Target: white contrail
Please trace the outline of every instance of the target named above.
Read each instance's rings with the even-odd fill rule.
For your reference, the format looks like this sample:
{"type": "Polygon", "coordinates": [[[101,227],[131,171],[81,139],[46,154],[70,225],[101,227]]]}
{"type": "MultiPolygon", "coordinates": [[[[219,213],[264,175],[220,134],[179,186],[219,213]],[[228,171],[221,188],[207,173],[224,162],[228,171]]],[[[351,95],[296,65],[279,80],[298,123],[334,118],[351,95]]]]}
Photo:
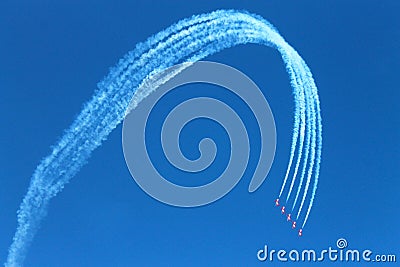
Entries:
{"type": "Polygon", "coordinates": [[[305,134],[306,122],[306,112],[305,114],[306,106],[306,100],[305,95],[307,95],[307,90],[302,90],[300,94],[300,122],[301,120],[300,127],[299,145],[298,152],[298,156],[297,161],[295,166],[291,184],[290,183],[289,191],[286,198],[286,202],[288,202],[290,196],[294,185],[300,164],[302,159],[302,155],[304,143],[305,134]]]}
{"type": "MultiPolygon", "coordinates": [[[[313,116],[311,116],[308,123],[310,124],[311,128],[311,140],[309,148],[310,150],[310,160],[308,168],[307,177],[306,183],[302,199],[297,215],[297,219],[299,218],[309,189],[309,187],[312,177],[316,151],[316,122],[315,103],[315,99],[314,95],[315,93],[312,87],[312,84],[309,83],[309,80],[313,80],[311,76],[307,75],[307,73],[303,73],[304,78],[303,76],[304,86],[309,89],[307,90],[310,94],[308,100],[309,105],[311,109],[313,116]]],[[[305,68],[305,63],[299,60],[299,64],[305,68]]],[[[305,225],[304,223],[303,221],[303,225],[305,225]]]]}
{"type": "Polygon", "coordinates": [[[318,184],[320,168],[322,149],[322,119],[321,114],[320,103],[317,88],[313,79],[311,72],[303,60],[302,65],[307,71],[305,72],[307,76],[307,80],[311,89],[312,89],[313,94],[312,94],[316,110],[315,114],[316,114],[315,118],[316,123],[314,125],[315,129],[316,141],[316,145],[315,170],[314,174],[315,174],[313,187],[309,204],[303,223],[302,228],[308,220],[311,209],[313,205],[318,184]]]}
{"type": "MultiPolygon", "coordinates": [[[[307,168],[310,147],[311,137],[312,134],[316,135],[315,134],[314,130],[312,128],[312,121],[309,121],[314,118],[315,114],[315,110],[313,105],[310,101],[312,100],[308,90],[304,90],[306,91],[306,112],[308,120],[307,121],[306,127],[306,131],[305,152],[304,159],[300,178],[299,185],[298,184],[296,195],[292,205],[292,211],[294,210],[302,187],[305,175],[307,168]]],[[[296,220],[298,219],[297,217],[296,220]]]]}
{"type": "MultiPolygon", "coordinates": [[[[278,198],[280,198],[281,197],[286,185],[290,172],[295,154],[297,145],[297,142],[299,138],[299,129],[302,127],[300,123],[301,112],[300,109],[300,103],[303,101],[301,96],[302,96],[299,91],[293,91],[294,97],[295,108],[294,115],[294,122],[292,140],[291,149],[290,154],[289,161],[286,172],[280,191],[278,198]]],[[[293,87],[300,87],[300,86],[297,81],[295,74],[293,74],[294,78],[292,78],[291,82],[293,87]]],[[[289,73],[294,73],[294,71],[289,67],[287,67],[289,73]]],[[[304,121],[301,122],[304,123],[304,121]]]]}
{"type": "MultiPolygon", "coordinates": [[[[317,127],[313,128],[318,139],[316,166],[314,173],[314,185],[312,190],[311,199],[303,225],[304,226],[312,206],[317,186],[322,142],[321,132],[322,130],[319,103],[315,85],[310,71],[296,51],[286,43],[273,26],[261,17],[249,13],[230,10],[220,10],[208,14],[198,15],[181,21],[151,37],[145,42],[138,44],[135,49],[124,56],[102,81],[98,85],[98,89],[90,101],[86,103],[81,112],[59,141],[52,149],[52,153],[42,160],[33,174],[29,187],[18,212],[18,226],[9,251],[6,266],[21,266],[26,255],[27,249],[35,234],[41,221],[45,216],[49,200],[62,190],[62,189],[87,161],[93,150],[99,146],[123,119],[131,99],[135,97],[138,103],[151,92],[136,92],[138,87],[146,77],[181,62],[196,61],[222,50],[239,44],[256,43],[276,48],[281,54],[290,78],[295,98],[295,119],[290,159],[288,169],[289,173],[297,145],[298,137],[300,133],[300,146],[303,146],[304,125],[309,120],[308,116],[317,117],[317,127]],[[307,120],[302,118],[305,111],[305,105],[309,105],[304,98],[305,94],[312,95],[317,108],[315,114],[307,114],[307,120]]],[[[306,187],[308,188],[312,172],[311,166],[306,187]]],[[[313,157],[310,157],[310,167],[314,162],[313,157]]],[[[315,148],[311,147],[311,153],[315,148]]]]}

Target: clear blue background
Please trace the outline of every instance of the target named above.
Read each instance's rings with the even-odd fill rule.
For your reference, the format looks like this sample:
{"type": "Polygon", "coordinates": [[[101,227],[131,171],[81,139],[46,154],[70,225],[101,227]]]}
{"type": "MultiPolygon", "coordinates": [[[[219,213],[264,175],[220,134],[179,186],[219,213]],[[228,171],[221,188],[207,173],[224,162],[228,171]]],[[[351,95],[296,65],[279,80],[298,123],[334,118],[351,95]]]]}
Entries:
{"type": "MultiPolygon", "coordinates": [[[[398,74],[400,67],[400,44],[399,1],[233,1],[83,1],[17,1],[3,0],[0,4],[0,133],[0,261],[4,263],[16,226],[16,212],[27,189],[31,174],[42,157],[49,153],[51,146],[71,122],[111,66],[137,43],[182,18],[222,8],[244,9],[261,15],[274,24],[289,43],[294,46],[310,66],[317,83],[322,104],[324,146],[320,182],[314,207],[302,238],[298,238],[273,204],[280,188],[288,158],[291,133],[293,103],[289,81],[278,53],[272,49],[253,45],[241,46],[226,50],[207,59],[234,66],[245,73],[257,83],[267,97],[275,116],[278,135],[277,153],[271,172],[262,187],[254,195],[247,192],[250,176],[245,177],[232,192],[212,205],[193,209],[174,208],[157,202],[141,191],[130,176],[123,157],[121,143],[121,127],[117,128],[93,155],[89,162],[51,203],[49,212],[27,255],[26,266],[259,266],[273,264],[257,262],[256,252],[266,244],[275,249],[323,249],[335,245],[337,238],[346,237],[351,248],[370,249],[377,253],[396,253],[400,258],[399,211],[399,147],[400,127],[398,74]]],[[[324,262],[323,266],[347,266],[347,264],[324,262]]],[[[285,267],[291,263],[274,264],[285,267]]]]}

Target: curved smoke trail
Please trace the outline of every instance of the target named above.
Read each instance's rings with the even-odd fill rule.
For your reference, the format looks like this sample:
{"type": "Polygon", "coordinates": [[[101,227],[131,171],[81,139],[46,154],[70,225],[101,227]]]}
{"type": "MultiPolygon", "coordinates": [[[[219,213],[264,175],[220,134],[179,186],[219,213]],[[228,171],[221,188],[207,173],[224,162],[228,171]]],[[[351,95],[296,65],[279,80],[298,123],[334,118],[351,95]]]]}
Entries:
{"type": "MultiPolygon", "coordinates": [[[[135,97],[138,103],[152,92],[135,92],[139,85],[147,77],[180,62],[194,62],[219,51],[239,44],[254,43],[273,47],[280,52],[291,80],[295,101],[294,126],[292,144],[287,174],[280,195],[284,191],[288,175],[292,168],[292,163],[297,150],[297,162],[307,159],[309,163],[302,161],[303,169],[308,165],[306,185],[302,190],[302,185],[297,189],[303,191],[303,197],[298,212],[300,217],[307,194],[311,193],[307,211],[303,221],[303,228],[306,223],[313,203],[318,181],[322,143],[322,131],[320,109],[316,86],[309,68],[295,50],[283,39],[272,25],[259,16],[234,10],[221,10],[207,14],[197,15],[179,22],[151,37],[146,41],[137,45],[135,49],[124,56],[102,81],[98,85],[98,89],[75,120],[52,150],[51,154],[42,160],[33,174],[27,193],[22,202],[18,214],[18,225],[5,266],[21,266],[29,245],[37,231],[40,221],[44,218],[49,200],[62,190],[65,185],[87,161],[92,151],[106,139],[109,133],[121,123],[132,98],[135,97]],[[313,180],[313,185],[310,193],[308,188],[313,180]],[[306,146],[302,145],[306,134],[306,146]]],[[[295,172],[299,169],[296,163],[295,172]]]]}

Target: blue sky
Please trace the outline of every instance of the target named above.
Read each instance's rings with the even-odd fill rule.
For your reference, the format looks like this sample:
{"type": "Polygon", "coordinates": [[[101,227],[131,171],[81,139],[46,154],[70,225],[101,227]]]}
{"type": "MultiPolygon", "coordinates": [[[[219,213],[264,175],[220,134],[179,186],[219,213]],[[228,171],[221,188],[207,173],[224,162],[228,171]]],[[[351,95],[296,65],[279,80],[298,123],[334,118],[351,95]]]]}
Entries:
{"type": "MultiPolygon", "coordinates": [[[[0,134],[0,261],[4,262],[16,225],[16,212],[28,186],[30,177],[40,159],[49,153],[51,147],[69,125],[96,88],[96,84],[125,53],[133,49],[134,45],[182,18],[222,8],[244,9],[261,15],[275,25],[283,36],[303,57],[314,73],[321,100],[324,131],[323,159],[316,201],[302,238],[298,238],[273,204],[280,188],[288,159],[291,133],[293,101],[288,78],[278,53],[272,49],[254,45],[240,46],[223,51],[207,59],[234,66],[253,79],[263,91],[274,113],[277,129],[277,152],[270,174],[260,189],[251,195],[247,191],[250,176],[246,176],[226,197],[208,206],[192,209],[175,208],[160,203],[149,197],[134,183],[125,164],[121,143],[121,127],[117,128],[93,155],[89,162],[51,203],[49,211],[27,255],[26,266],[254,266],[269,264],[257,262],[256,252],[266,244],[275,249],[324,249],[335,244],[338,238],[345,237],[351,248],[370,249],[377,253],[399,253],[400,237],[397,223],[399,219],[399,164],[400,113],[397,102],[400,96],[396,79],[400,65],[400,23],[397,17],[400,7],[398,1],[300,1],[174,1],[87,1],[83,4],[78,1],[18,1],[5,0],[0,3],[0,124],[4,126],[0,134]]],[[[291,263],[276,264],[283,267],[291,263]]]]}

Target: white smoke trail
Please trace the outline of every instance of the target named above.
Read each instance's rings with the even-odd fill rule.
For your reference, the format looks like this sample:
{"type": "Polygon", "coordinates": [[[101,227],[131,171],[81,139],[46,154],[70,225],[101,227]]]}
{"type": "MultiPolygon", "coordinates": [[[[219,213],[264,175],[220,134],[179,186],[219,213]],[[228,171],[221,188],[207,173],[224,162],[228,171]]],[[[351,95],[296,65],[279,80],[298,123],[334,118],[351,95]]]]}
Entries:
{"type": "Polygon", "coordinates": [[[309,85],[312,89],[314,102],[316,109],[316,127],[315,125],[317,139],[316,142],[317,143],[316,152],[315,173],[314,182],[312,190],[311,197],[309,204],[303,223],[302,228],[308,220],[311,209],[313,205],[318,184],[320,168],[322,149],[322,119],[321,114],[320,103],[317,88],[313,79],[311,72],[303,60],[303,67],[307,70],[306,74],[309,85]]]}
{"type": "Polygon", "coordinates": [[[306,106],[306,99],[305,97],[307,90],[302,90],[300,93],[300,100],[299,98],[300,106],[300,134],[299,139],[300,139],[298,151],[298,156],[297,161],[295,166],[291,184],[290,183],[289,191],[286,198],[287,203],[289,199],[294,185],[300,164],[302,159],[302,155],[304,142],[305,135],[306,121],[306,116],[305,112],[306,106]]]}
{"type": "MultiPolygon", "coordinates": [[[[286,172],[281,188],[278,198],[280,198],[284,190],[289,176],[295,153],[299,136],[300,122],[300,115],[301,113],[300,108],[301,96],[299,92],[297,91],[293,91],[294,97],[295,106],[294,117],[294,121],[293,132],[291,148],[290,154],[289,161],[286,172]]],[[[299,87],[295,75],[291,75],[294,77],[291,81],[293,87],[299,87]]],[[[287,67],[287,71],[290,73],[294,73],[294,71],[290,68],[292,67],[287,67]]],[[[290,60],[289,56],[286,60],[290,60]]]]}
{"type": "MultiPolygon", "coordinates": [[[[295,112],[293,137],[289,162],[284,180],[278,198],[280,198],[286,185],[287,181],[292,165],[295,154],[296,147],[298,151],[297,161],[294,170],[292,181],[289,187],[289,192],[287,193],[286,202],[287,203],[291,194],[297,174],[300,162],[301,162],[305,131],[306,123],[306,116],[305,112],[306,106],[305,89],[302,83],[301,77],[299,73],[295,73],[292,82],[296,84],[296,87],[303,89],[294,92],[295,98],[295,112]],[[299,139],[299,144],[298,149],[297,146],[297,142],[299,139]]],[[[288,60],[292,60],[294,56],[288,56],[288,60]]],[[[294,85],[291,86],[295,87],[294,85]]]]}
{"type": "MultiPolygon", "coordinates": [[[[311,141],[309,149],[310,149],[310,160],[308,168],[306,185],[305,186],[304,192],[300,206],[297,215],[297,220],[301,213],[308,191],[309,187],[312,177],[316,151],[316,124],[315,103],[315,99],[314,95],[315,93],[309,81],[312,77],[303,72],[304,87],[308,88],[307,90],[310,94],[308,98],[308,103],[312,112],[313,116],[311,116],[308,123],[310,124],[311,128],[311,141]]],[[[299,64],[305,68],[304,63],[300,59],[298,64],[299,64]]]]}
{"type": "MultiPolygon", "coordinates": [[[[312,130],[312,128],[310,120],[308,120],[306,126],[306,131],[307,129],[306,136],[305,151],[304,159],[299,183],[294,201],[293,200],[292,211],[294,210],[300,194],[302,187],[307,167],[308,162],[311,138],[311,135],[316,133],[312,130]]],[[[307,101],[306,108],[307,118],[309,118],[313,119],[315,115],[315,110],[312,104],[312,102],[310,103],[311,96],[309,94],[308,90],[304,90],[306,91],[306,103],[307,101]]]]}
{"type": "MultiPolygon", "coordinates": [[[[259,16],[232,10],[220,10],[208,14],[198,15],[181,21],[151,37],[145,42],[137,45],[135,49],[124,56],[103,80],[98,85],[98,89],[90,101],[86,103],[81,112],[59,141],[52,149],[51,154],[42,160],[34,172],[29,187],[18,212],[18,226],[10,248],[6,266],[21,266],[26,255],[27,249],[46,213],[49,200],[62,190],[65,185],[79,170],[86,162],[94,149],[101,145],[108,135],[123,119],[129,104],[134,95],[138,103],[151,92],[142,92],[137,96],[136,90],[143,80],[158,71],[180,62],[199,60],[220,50],[240,44],[253,43],[261,44],[275,48],[281,53],[291,80],[296,103],[294,131],[291,151],[291,159],[297,145],[297,138],[299,126],[306,122],[299,119],[304,109],[299,108],[299,102],[304,101],[304,90],[313,89],[314,101],[318,101],[315,85],[310,72],[306,65],[296,63],[303,62],[298,54],[289,46],[272,25],[259,16]],[[309,87],[305,87],[299,82],[303,79],[308,79],[309,87]]],[[[314,186],[310,203],[303,226],[311,210],[317,184],[320,159],[320,150],[322,145],[319,102],[317,102],[318,127],[316,129],[318,137],[317,157],[314,186]]]]}

